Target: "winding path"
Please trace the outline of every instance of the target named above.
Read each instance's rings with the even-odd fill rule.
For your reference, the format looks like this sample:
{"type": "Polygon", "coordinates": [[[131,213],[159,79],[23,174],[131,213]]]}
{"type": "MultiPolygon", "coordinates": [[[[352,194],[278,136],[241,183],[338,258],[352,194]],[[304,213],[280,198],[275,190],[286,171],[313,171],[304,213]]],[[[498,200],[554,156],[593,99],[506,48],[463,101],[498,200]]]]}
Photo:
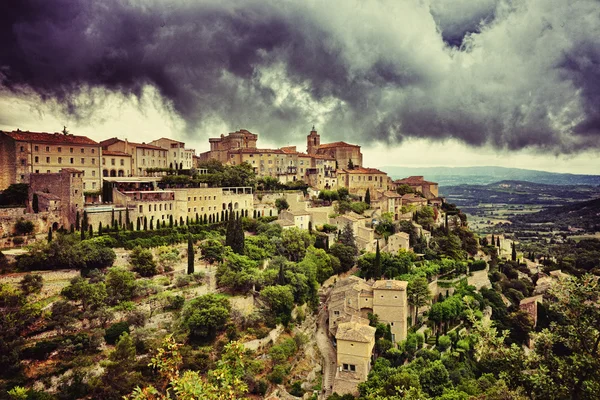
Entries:
{"type": "MultiPolygon", "coordinates": [[[[327,319],[328,315],[323,305],[319,312],[317,325],[316,338],[317,345],[323,357],[323,371],[322,390],[319,394],[319,399],[325,399],[331,394],[337,367],[336,352],[327,334],[328,328],[327,319]]],[[[321,304],[327,305],[329,293],[328,291],[321,304]]]]}

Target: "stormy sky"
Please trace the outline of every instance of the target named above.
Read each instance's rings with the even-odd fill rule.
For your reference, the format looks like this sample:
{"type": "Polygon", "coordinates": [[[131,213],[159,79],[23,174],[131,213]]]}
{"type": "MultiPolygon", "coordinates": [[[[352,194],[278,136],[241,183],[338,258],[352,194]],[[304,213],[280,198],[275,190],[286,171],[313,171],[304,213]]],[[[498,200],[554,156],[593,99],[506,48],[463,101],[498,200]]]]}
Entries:
{"type": "MultiPolygon", "coordinates": [[[[373,162],[416,146],[430,158],[447,148],[455,149],[456,155],[500,155],[505,160],[538,160],[551,166],[558,157],[564,165],[589,163],[590,172],[599,172],[596,159],[600,148],[600,2],[596,0],[465,0],[321,1],[63,0],[5,0],[0,3],[0,129],[60,130],[65,123],[75,133],[86,134],[98,140],[112,135],[141,141],[169,135],[184,139],[199,150],[207,150],[206,138],[242,128],[258,133],[264,145],[302,144],[313,123],[326,141],[343,140],[362,144],[373,162]]],[[[395,156],[396,164],[407,164],[395,156]]]]}

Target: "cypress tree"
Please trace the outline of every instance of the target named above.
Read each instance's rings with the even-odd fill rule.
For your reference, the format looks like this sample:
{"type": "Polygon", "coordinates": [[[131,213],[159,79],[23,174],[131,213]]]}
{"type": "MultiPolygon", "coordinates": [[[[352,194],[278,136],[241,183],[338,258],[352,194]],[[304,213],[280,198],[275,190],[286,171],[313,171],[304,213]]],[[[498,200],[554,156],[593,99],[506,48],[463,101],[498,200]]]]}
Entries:
{"type": "Polygon", "coordinates": [[[80,231],[80,238],[81,240],[85,240],[86,230],[82,228],[80,231]]]}
{"type": "Polygon", "coordinates": [[[184,225],[184,221],[182,216],[180,216],[179,225],[182,226],[184,225]]]}
{"type": "Polygon", "coordinates": [[[491,241],[492,245],[494,245],[495,247],[496,243],[494,234],[492,234],[491,241]]]}
{"type": "Polygon", "coordinates": [[[88,229],[88,218],[87,211],[84,211],[82,221],[82,227],[81,227],[83,231],[87,231],[88,229]]]}
{"type": "Polygon", "coordinates": [[[207,214],[204,214],[203,218],[203,222],[205,225],[209,223],[208,222],[207,214]]]}
{"type": "Polygon", "coordinates": [[[91,239],[93,236],[93,226],[91,225],[89,225],[89,235],[91,239]]]}
{"type": "Polygon", "coordinates": [[[238,254],[244,254],[245,244],[245,240],[242,222],[241,218],[237,217],[236,216],[235,223],[235,231],[234,229],[235,235],[234,244],[235,248],[234,251],[238,254]]]}
{"type": "Polygon", "coordinates": [[[245,216],[247,219],[248,215],[248,209],[246,209],[245,212],[245,216]]]}
{"type": "Polygon", "coordinates": [[[235,235],[234,232],[235,226],[235,222],[231,215],[230,217],[227,224],[226,231],[226,235],[225,246],[230,246],[228,247],[234,248],[234,239],[235,235]]]}
{"type": "Polygon", "coordinates": [[[102,235],[102,224],[100,221],[98,229],[98,235],[102,235]]]}
{"type": "Polygon", "coordinates": [[[312,221],[309,221],[308,224],[308,229],[309,233],[313,234],[312,233],[313,229],[312,225],[312,221]]]}
{"type": "Polygon", "coordinates": [[[197,212],[196,214],[195,223],[198,224],[200,223],[199,218],[199,216],[197,212]]]}
{"type": "Polygon", "coordinates": [[[376,279],[380,279],[382,273],[381,268],[381,256],[380,252],[379,241],[377,241],[375,258],[374,262],[373,273],[373,278],[376,279]]]}
{"type": "Polygon", "coordinates": [[[189,274],[193,274],[194,272],[194,252],[191,233],[189,236],[188,234],[188,266],[187,273],[189,274]]]}
{"type": "Polygon", "coordinates": [[[189,225],[189,216],[186,216],[186,225],[190,226],[189,225]]]}
{"type": "Polygon", "coordinates": [[[162,222],[162,227],[163,229],[166,228],[166,222],[164,219],[162,222]]]}
{"type": "Polygon", "coordinates": [[[370,191],[368,187],[365,195],[365,203],[369,205],[370,207],[371,203],[371,200],[370,191]]]}
{"type": "Polygon", "coordinates": [[[123,228],[122,211],[120,209],[119,213],[118,224],[120,228],[123,228]]]}
{"type": "Polygon", "coordinates": [[[175,220],[174,227],[177,227],[178,226],[178,222],[176,221],[175,220]]]}
{"type": "Polygon", "coordinates": [[[127,206],[125,213],[125,222],[128,229],[129,229],[130,223],[129,209],[127,206]]]}
{"type": "Polygon", "coordinates": [[[136,223],[136,230],[139,231],[141,227],[141,221],[140,217],[138,217],[136,223]]]}
{"type": "Polygon", "coordinates": [[[150,222],[149,226],[149,230],[153,230],[154,229],[153,226],[153,219],[151,219],[150,222]]]}
{"type": "Polygon", "coordinates": [[[75,227],[72,223],[70,226],[70,232],[72,235],[75,231],[75,227]]]}
{"type": "Polygon", "coordinates": [[[37,214],[39,211],[39,201],[37,193],[34,193],[32,201],[32,206],[33,212],[37,214]]]}
{"type": "Polygon", "coordinates": [[[497,247],[501,248],[500,247],[500,239],[501,238],[497,237],[497,247]]]}
{"type": "Polygon", "coordinates": [[[256,219],[257,217],[257,211],[255,208],[253,211],[253,218],[256,219]]]}
{"type": "Polygon", "coordinates": [[[513,262],[517,260],[517,256],[516,247],[514,242],[512,242],[512,252],[511,257],[513,262]]]}
{"type": "Polygon", "coordinates": [[[111,211],[111,224],[114,228],[115,224],[115,216],[114,207],[111,211]]]}
{"type": "Polygon", "coordinates": [[[147,231],[148,229],[148,221],[146,215],[144,218],[144,223],[143,228],[144,226],[144,231],[147,231]]]}
{"type": "Polygon", "coordinates": [[[53,232],[52,233],[52,228],[50,227],[49,226],[47,240],[49,244],[52,240],[53,232]]]}
{"type": "Polygon", "coordinates": [[[75,229],[77,230],[80,230],[80,214],[78,210],[76,213],[75,229]]]}

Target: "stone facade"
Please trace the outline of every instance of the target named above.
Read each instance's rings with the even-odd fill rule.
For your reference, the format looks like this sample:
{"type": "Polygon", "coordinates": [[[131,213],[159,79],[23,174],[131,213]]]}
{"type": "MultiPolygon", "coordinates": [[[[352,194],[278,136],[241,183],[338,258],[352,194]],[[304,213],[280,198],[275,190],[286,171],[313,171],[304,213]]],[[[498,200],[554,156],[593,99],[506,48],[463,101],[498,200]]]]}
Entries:
{"type": "Polygon", "coordinates": [[[167,150],[168,165],[172,168],[181,169],[191,169],[194,165],[194,158],[195,150],[185,148],[185,143],[167,138],[162,138],[150,142],[150,144],[167,150]]]}
{"type": "Polygon", "coordinates": [[[289,221],[297,228],[307,230],[310,222],[311,222],[311,218],[309,213],[305,211],[293,211],[283,210],[279,215],[279,219],[289,221]]]}
{"type": "Polygon", "coordinates": [[[10,184],[19,183],[27,183],[27,176],[36,174],[43,175],[56,173],[65,168],[75,168],[81,171],[83,182],[83,191],[96,191],[101,189],[101,146],[96,142],[84,136],[60,133],[48,133],[26,132],[21,131],[5,132],[0,132],[0,190],[7,188],[10,184]]]}
{"type": "MultiPolygon", "coordinates": [[[[127,139],[123,140],[116,137],[99,142],[103,150],[125,153],[131,155],[129,169],[131,172],[130,176],[151,176],[156,174],[146,172],[150,168],[169,168],[168,157],[168,151],[160,147],[144,143],[129,142],[127,139]]],[[[104,176],[111,176],[110,175],[102,175],[104,176]]]]}
{"type": "Polygon", "coordinates": [[[423,176],[412,176],[410,177],[394,181],[395,188],[404,184],[409,186],[415,191],[423,194],[423,196],[427,199],[439,198],[438,183],[427,181],[425,181],[423,176]]]}
{"type": "Polygon", "coordinates": [[[337,142],[322,144],[320,142],[320,136],[314,128],[314,125],[313,128],[307,137],[307,153],[313,155],[319,155],[332,157],[337,163],[336,169],[347,168],[351,160],[354,167],[359,167],[363,165],[362,155],[360,146],[343,142],[337,142]]]}
{"type": "Polygon", "coordinates": [[[403,232],[398,232],[389,236],[387,240],[387,244],[381,250],[381,251],[393,254],[398,254],[399,250],[404,250],[408,251],[410,248],[409,242],[410,234],[403,232]]]}
{"type": "Polygon", "coordinates": [[[42,174],[28,174],[29,186],[29,191],[28,212],[33,212],[31,206],[34,194],[38,193],[38,203],[42,211],[47,207],[53,206],[57,208],[54,212],[60,216],[60,225],[67,229],[75,223],[76,215],[78,211],[82,214],[84,207],[83,171],[67,168],[63,168],[60,172],[56,173],[42,174]]]}
{"type": "Polygon", "coordinates": [[[355,388],[358,383],[366,381],[371,368],[372,353],[375,345],[375,328],[368,325],[368,320],[364,323],[353,321],[341,323],[337,329],[336,338],[337,348],[336,355],[338,368],[334,382],[333,392],[337,392],[339,394],[354,393],[355,388]]]}
{"type": "Polygon", "coordinates": [[[102,177],[128,177],[132,176],[132,155],[124,152],[118,151],[104,150],[102,154],[102,177]]]}
{"type": "Polygon", "coordinates": [[[213,159],[220,161],[222,163],[227,163],[229,160],[229,152],[233,150],[242,149],[256,149],[256,143],[259,136],[244,129],[230,133],[226,136],[222,134],[219,138],[209,138],[210,151],[199,154],[199,161],[201,162],[213,159]]]}
{"type": "Polygon", "coordinates": [[[337,170],[338,186],[347,188],[350,194],[358,195],[363,201],[368,188],[371,194],[378,190],[387,191],[388,180],[387,174],[384,172],[374,168],[366,168],[361,167],[352,169],[343,168],[337,170]]]}

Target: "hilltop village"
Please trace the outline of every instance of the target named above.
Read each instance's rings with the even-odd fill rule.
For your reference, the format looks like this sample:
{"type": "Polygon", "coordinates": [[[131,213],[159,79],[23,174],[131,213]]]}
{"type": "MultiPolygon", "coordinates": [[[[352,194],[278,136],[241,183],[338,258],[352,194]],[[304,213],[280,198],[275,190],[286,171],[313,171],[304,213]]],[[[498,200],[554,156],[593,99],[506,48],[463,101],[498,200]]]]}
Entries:
{"type": "MultiPolygon", "coordinates": [[[[439,195],[438,184],[418,175],[395,180],[380,170],[363,165],[362,146],[343,142],[323,143],[314,126],[306,138],[306,153],[293,146],[270,149],[258,147],[258,135],[243,129],[209,139],[210,150],[197,154],[183,142],[164,137],[144,144],[114,137],[99,142],[67,132],[0,131],[0,309],[0,363],[6,367],[0,374],[0,392],[14,399],[124,398],[139,399],[171,398],[170,390],[185,398],[228,399],[400,399],[520,399],[525,390],[539,398],[563,398],[578,382],[556,389],[557,376],[546,367],[556,361],[535,346],[562,342],[556,323],[575,307],[564,294],[578,296],[571,276],[581,277],[591,269],[578,263],[566,274],[554,263],[517,251],[517,243],[501,235],[478,237],[470,231],[466,215],[439,195]],[[537,369],[545,373],[544,384],[534,385],[537,369]],[[558,397],[545,397],[550,387],[558,397]],[[506,363],[517,366],[506,373],[506,363]],[[526,368],[532,376],[520,376],[526,368]]],[[[581,393],[594,393],[599,382],[586,364],[581,393]]],[[[556,374],[578,376],[578,368],[556,374]]],[[[588,351],[590,366],[596,354],[588,351]]],[[[597,330],[590,337],[596,344],[597,330]]]]}

